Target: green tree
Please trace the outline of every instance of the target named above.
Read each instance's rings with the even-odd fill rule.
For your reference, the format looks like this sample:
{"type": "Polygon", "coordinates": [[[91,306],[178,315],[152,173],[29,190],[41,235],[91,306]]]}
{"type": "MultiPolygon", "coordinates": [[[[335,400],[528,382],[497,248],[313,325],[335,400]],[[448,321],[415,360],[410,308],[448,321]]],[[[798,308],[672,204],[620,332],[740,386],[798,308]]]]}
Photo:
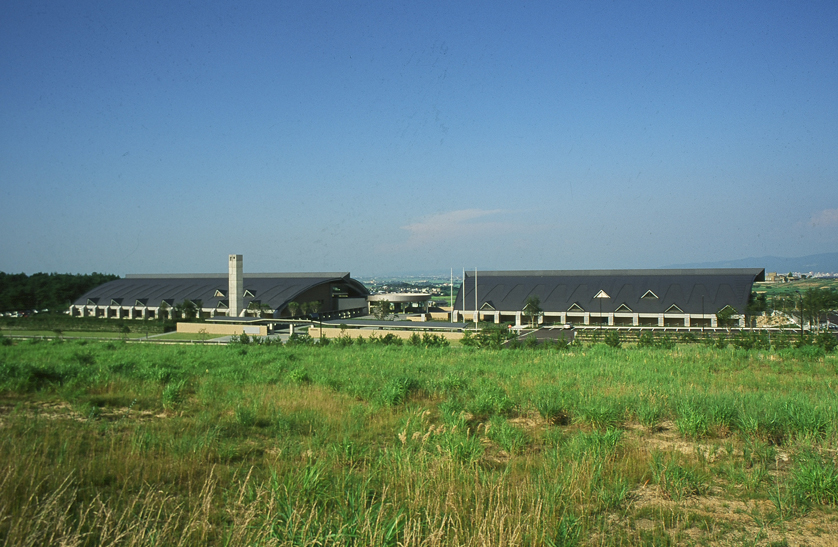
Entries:
{"type": "MultiPolygon", "coordinates": [[[[186,299],[173,307],[176,314],[176,319],[182,319],[186,321],[191,321],[195,319],[197,314],[197,307],[195,303],[190,300],[186,299]]],[[[162,303],[161,305],[161,311],[163,308],[162,303]]]]}
{"type": "Polygon", "coordinates": [[[768,304],[766,300],[766,293],[761,293],[751,292],[747,306],[747,314],[749,318],[767,311],[768,307],[768,304]]]}
{"type": "Polygon", "coordinates": [[[387,300],[382,300],[377,302],[373,308],[373,313],[377,320],[384,320],[390,313],[391,307],[391,303],[387,300]]]}
{"type": "Polygon", "coordinates": [[[31,309],[36,310],[49,309],[53,311],[66,309],[71,303],[88,291],[98,286],[119,278],[115,275],[95,273],[91,274],[78,274],[37,273],[30,276],[23,274],[8,274],[0,271],[0,311],[17,311],[31,309]]]}
{"type": "Polygon", "coordinates": [[[168,320],[168,312],[171,307],[166,301],[162,301],[159,306],[158,316],[158,320],[168,320]]]}
{"type": "Polygon", "coordinates": [[[827,293],[821,289],[817,288],[809,288],[802,294],[802,303],[803,309],[801,312],[802,317],[807,318],[812,326],[819,326],[823,314],[826,310],[828,306],[828,302],[827,293]]]}
{"type": "Polygon", "coordinates": [[[530,319],[530,324],[531,328],[535,328],[536,323],[539,316],[543,310],[540,305],[540,297],[534,295],[527,298],[526,302],[523,309],[524,314],[530,319]]]}
{"type": "Polygon", "coordinates": [[[734,326],[736,320],[733,316],[737,313],[735,309],[730,306],[726,306],[717,312],[716,311],[716,316],[718,325],[728,328],[734,326]]]}
{"type": "Polygon", "coordinates": [[[263,313],[270,310],[270,306],[267,305],[258,300],[252,300],[248,305],[248,310],[253,312],[256,316],[261,318],[263,313]]]}
{"type": "Polygon", "coordinates": [[[294,301],[288,303],[287,307],[291,316],[291,317],[295,317],[299,314],[301,306],[298,302],[294,301]]]}
{"type": "Polygon", "coordinates": [[[604,342],[609,346],[615,348],[620,348],[622,343],[622,339],[620,333],[615,330],[606,333],[604,337],[604,342]]]}

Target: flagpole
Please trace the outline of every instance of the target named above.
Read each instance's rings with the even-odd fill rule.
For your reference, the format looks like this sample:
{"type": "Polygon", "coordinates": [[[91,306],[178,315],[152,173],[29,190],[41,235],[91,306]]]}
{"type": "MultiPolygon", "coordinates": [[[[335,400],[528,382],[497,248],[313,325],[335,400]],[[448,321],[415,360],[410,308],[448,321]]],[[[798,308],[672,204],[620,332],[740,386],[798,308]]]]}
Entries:
{"type": "Polygon", "coordinates": [[[478,328],[478,289],[477,268],[475,268],[475,313],[474,317],[475,323],[475,330],[479,329],[478,328]]]}

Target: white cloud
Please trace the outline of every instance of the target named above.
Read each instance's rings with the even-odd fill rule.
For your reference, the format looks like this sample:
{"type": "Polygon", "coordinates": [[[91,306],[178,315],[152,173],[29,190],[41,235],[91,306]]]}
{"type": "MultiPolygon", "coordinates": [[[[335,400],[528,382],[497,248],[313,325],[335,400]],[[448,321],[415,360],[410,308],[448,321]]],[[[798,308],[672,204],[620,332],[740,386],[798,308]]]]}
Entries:
{"type": "Polygon", "coordinates": [[[838,208],[834,209],[827,209],[814,213],[810,220],[810,224],[813,226],[828,227],[838,227],[838,208]]]}
{"type": "Polygon", "coordinates": [[[410,239],[419,241],[463,235],[463,230],[472,233],[479,232],[499,223],[495,222],[471,222],[476,219],[499,214],[505,211],[498,209],[492,210],[470,209],[463,209],[429,216],[418,222],[400,227],[410,233],[410,239]]]}
{"type": "Polygon", "coordinates": [[[506,220],[499,220],[491,218],[501,215],[507,215],[512,212],[500,209],[487,210],[479,209],[463,209],[430,215],[410,224],[399,227],[409,233],[407,239],[399,243],[378,245],[378,252],[413,251],[423,249],[436,248],[440,245],[455,240],[464,241],[468,238],[472,238],[472,245],[480,245],[481,241],[512,233],[522,228],[522,223],[506,220]]]}

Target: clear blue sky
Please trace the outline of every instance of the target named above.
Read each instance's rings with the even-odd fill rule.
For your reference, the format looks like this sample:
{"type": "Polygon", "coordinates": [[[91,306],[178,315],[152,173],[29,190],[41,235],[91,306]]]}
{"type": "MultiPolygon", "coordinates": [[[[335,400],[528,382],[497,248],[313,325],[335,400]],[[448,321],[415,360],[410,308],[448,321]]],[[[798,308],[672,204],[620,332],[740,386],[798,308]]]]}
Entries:
{"type": "Polygon", "coordinates": [[[8,272],[102,272],[115,273],[224,272],[227,253],[245,254],[245,271],[349,271],[360,276],[397,272],[502,269],[640,268],[767,255],[798,256],[838,250],[838,2],[821,2],[317,2],[59,2],[5,1],[0,27],[0,270],[8,272]]]}

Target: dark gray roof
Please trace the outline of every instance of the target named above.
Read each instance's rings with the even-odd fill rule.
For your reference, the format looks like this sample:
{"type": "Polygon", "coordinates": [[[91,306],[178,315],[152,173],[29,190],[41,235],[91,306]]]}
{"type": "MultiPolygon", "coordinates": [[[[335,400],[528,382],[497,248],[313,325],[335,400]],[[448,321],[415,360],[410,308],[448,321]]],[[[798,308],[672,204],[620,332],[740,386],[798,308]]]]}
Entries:
{"type": "MultiPolygon", "coordinates": [[[[158,307],[164,299],[168,304],[201,300],[204,308],[216,308],[220,302],[228,304],[228,278],[225,274],[168,275],[131,275],[104,284],[88,292],[75,301],[74,305],[85,305],[90,300],[100,305],[109,305],[113,299],[125,306],[133,306],[137,300],[150,307],[158,307]]],[[[275,310],[280,310],[302,293],[319,285],[329,283],[344,283],[363,297],[370,293],[367,288],[347,273],[258,274],[243,274],[244,289],[254,295],[244,297],[245,308],[253,300],[257,300],[275,310]]]]}
{"type": "MultiPolygon", "coordinates": [[[[565,312],[576,306],[586,312],[599,313],[601,304],[602,313],[621,311],[640,313],[681,313],[712,314],[729,305],[740,312],[744,311],[754,282],[764,280],[764,269],[682,269],[678,270],[568,270],[546,271],[477,271],[477,294],[479,309],[512,312],[522,310],[529,296],[538,296],[542,309],[548,312],[565,312]],[[594,298],[602,290],[608,298],[594,298]]],[[[467,311],[475,308],[474,285],[474,272],[466,272],[466,278],[457,295],[455,309],[463,311],[463,296],[467,311]]]]}

